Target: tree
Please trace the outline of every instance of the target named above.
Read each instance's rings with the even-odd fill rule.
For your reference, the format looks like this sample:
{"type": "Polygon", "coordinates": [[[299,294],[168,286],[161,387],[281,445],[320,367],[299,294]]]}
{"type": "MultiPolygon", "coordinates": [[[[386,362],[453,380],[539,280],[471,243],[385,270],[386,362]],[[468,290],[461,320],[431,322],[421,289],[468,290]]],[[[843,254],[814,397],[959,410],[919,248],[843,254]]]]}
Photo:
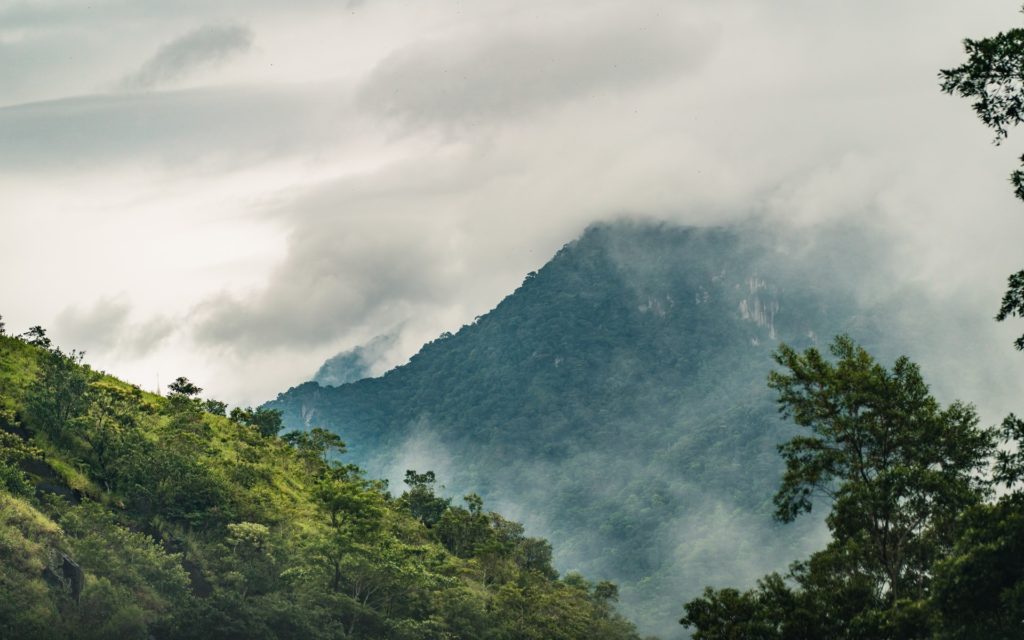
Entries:
{"type": "Polygon", "coordinates": [[[230,419],[242,425],[253,427],[263,435],[268,437],[275,436],[281,429],[283,425],[282,414],[279,410],[260,407],[254,410],[250,406],[244,409],[237,407],[231,410],[230,419]]]}
{"type": "MultiPolygon", "coordinates": [[[[733,588],[727,588],[716,591],[710,588],[705,589],[703,596],[686,603],[684,607],[686,613],[679,622],[685,626],[698,629],[693,635],[694,640],[772,640],[783,637],[778,630],[778,621],[773,619],[770,613],[769,599],[762,589],[763,580],[758,589],[745,592],[741,592],[733,588]]],[[[776,574],[768,578],[781,579],[776,574]]]]}
{"type": "Polygon", "coordinates": [[[776,518],[787,523],[821,505],[832,507],[826,521],[833,538],[826,548],[792,567],[787,577],[768,575],[750,592],[707,589],[703,596],[688,603],[682,624],[696,629],[693,637],[699,640],[742,638],[927,638],[936,631],[935,614],[928,599],[936,566],[951,555],[963,528],[962,513],[980,507],[990,491],[990,481],[983,477],[995,445],[994,432],[980,428],[972,406],[955,402],[944,409],[930,393],[917,366],[902,356],[887,370],[847,336],[839,336],[830,347],[834,363],[813,348],[800,353],[783,344],[774,356],[784,370],[771,372],[768,385],[777,392],[780,412],[806,431],[778,447],[786,466],[781,485],[775,496],[776,518]]]}
{"type": "Polygon", "coordinates": [[[829,348],[837,363],[828,362],[814,347],[801,354],[783,344],[774,357],[788,372],[771,372],[768,385],[777,391],[781,412],[811,433],[793,438],[779,448],[787,468],[775,499],[777,519],[787,523],[812,510],[816,496],[829,501],[833,509],[826,520],[837,544],[859,548],[864,570],[876,578],[891,603],[909,594],[919,595],[927,580],[929,566],[943,544],[949,545],[956,516],[965,508],[981,501],[988,487],[981,475],[994,448],[994,433],[978,427],[978,418],[972,406],[956,402],[943,409],[930,393],[916,365],[901,356],[889,372],[847,336],[839,336],[829,348]]]}
{"type": "Polygon", "coordinates": [[[203,418],[204,405],[197,395],[203,390],[184,377],[179,377],[167,387],[170,392],[167,396],[163,411],[172,418],[167,425],[180,437],[187,433],[204,441],[210,434],[210,427],[203,418]]]}
{"type": "Polygon", "coordinates": [[[619,593],[617,585],[615,583],[605,580],[596,584],[594,588],[594,598],[601,602],[617,602],[619,598],[619,593]]]}
{"type": "Polygon", "coordinates": [[[100,478],[109,490],[114,476],[113,467],[125,452],[125,444],[132,440],[126,435],[138,428],[138,408],[141,403],[141,391],[136,387],[125,390],[118,386],[101,381],[90,384],[90,402],[83,416],[74,422],[74,433],[88,445],[91,453],[89,457],[96,469],[100,478]]]}
{"type": "MultiPolygon", "coordinates": [[[[982,122],[996,133],[994,141],[997,146],[1008,136],[1009,130],[1024,121],[1024,29],[1017,28],[980,40],[965,39],[963,44],[968,60],[961,66],[940,71],[941,87],[944,92],[973,100],[972,107],[982,122]]],[[[996,317],[1000,322],[1011,316],[1024,317],[1024,269],[1009,276],[1007,289],[996,317]]],[[[1023,166],[1011,172],[1010,179],[1016,198],[1024,200],[1024,156],[1020,157],[1023,166]]],[[[1024,334],[1014,342],[1017,350],[1024,350],[1024,334]]]]}
{"type": "Polygon", "coordinates": [[[83,413],[89,405],[88,392],[90,373],[88,367],[82,365],[83,353],[73,351],[69,354],[64,354],[59,348],[51,351],[44,352],[39,359],[39,372],[29,391],[27,398],[27,409],[30,426],[40,429],[56,439],[64,437],[63,430],[71,419],[83,413]]]}
{"type": "Polygon", "coordinates": [[[42,460],[43,452],[28,441],[24,441],[18,436],[0,429],[0,491],[6,490],[10,493],[27,497],[33,494],[33,486],[20,468],[21,464],[29,461],[42,460]]]}
{"type": "Polygon", "coordinates": [[[32,327],[27,331],[19,336],[22,339],[30,345],[41,347],[48,350],[52,345],[51,339],[47,337],[45,329],[40,324],[32,327]]]}
{"type": "Polygon", "coordinates": [[[226,560],[230,569],[226,574],[235,580],[235,586],[243,599],[252,594],[262,594],[273,590],[278,577],[277,565],[269,527],[260,523],[240,522],[225,525],[228,532],[225,541],[230,550],[226,560]]]}
{"type": "Polygon", "coordinates": [[[227,403],[213,399],[206,399],[203,403],[203,407],[205,411],[214,415],[223,416],[227,416],[227,403]]]}
{"type": "Polygon", "coordinates": [[[477,546],[487,540],[490,533],[490,520],[482,511],[483,506],[482,499],[474,493],[463,496],[468,508],[451,507],[444,511],[435,525],[436,535],[443,545],[453,554],[459,557],[466,558],[471,557],[477,546]]]}
{"type": "Polygon", "coordinates": [[[351,560],[353,550],[361,543],[365,544],[379,528],[383,511],[383,498],[364,481],[353,479],[342,469],[335,469],[327,472],[315,485],[312,494],[313,500],[319,509],[328,516],[329,534],[321,540],[320,554],[326,561],[330,576],[329,580],[330,590],[337,592],[342,588],[346,560],[351,560]]]}
{"type": "Polygon", "coordinates": [[[980,505],[967,511],[962,518],[962,531],[949,558],[938,564],[932,591],[935,607],[941,614],[947,637],[967,640],[982,637],[994,640],[1007,640],[1024,637],[1024,564],[1020,560],[1024,555],[1024,493],[1020,486],[1024,475],[1024,422],[1012,414],[1002,423],[1002,443],[996,455],[994,478],[1006,491],[996,503],[980,505]]]}
{"type": "Polygon", "coordinates": [[[948,559],[937,565],[932,587],[934,607],[941,614],[944,637],[968,640],[979,638],[994,640],[1011,640],[1024,637],[1024,557],[1024,496],[1013,494],[993,504],[980,505],[968,511],[963,518],[963,532],[948,559]]]}
{"type": "Polygon", "coordinates": [[[202,392],[202,388],[198,387],[186,378],[182,376],[177,378],[175,381],[168,385],[168,388],[172,394],[180,395],[191,398],[202,392]]]}
{"type": "Polygon", "coordinates": [[[409,488],[401,497],[401,502],[409,511],[416,518],[429,528],[436,524],[450,505],[450,500],[436,496],[434,490],[434,486],[436,479],[434,472],[430,471],[420,474],[413,470],[406,470],[404,482],[409,488]]]}

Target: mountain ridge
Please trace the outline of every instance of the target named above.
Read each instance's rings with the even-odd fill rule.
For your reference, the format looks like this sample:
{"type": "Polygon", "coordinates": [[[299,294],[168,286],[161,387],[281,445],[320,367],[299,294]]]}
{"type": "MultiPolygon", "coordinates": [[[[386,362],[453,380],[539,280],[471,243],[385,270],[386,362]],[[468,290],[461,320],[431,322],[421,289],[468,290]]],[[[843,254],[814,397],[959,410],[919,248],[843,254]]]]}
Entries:
{"type": "Polygon", "coordinates": [[[646,632],[671,633],[682,596],[707,582],[750,578],[768,565],[756,546],[788,559],[817,534],[814,521],[782,532],[770,520],[772,490],[781,470],[774,447],[793,432],[778,416],[764,383],[779,339],[799,348],[816,344],[819,335],[849,332],[870,346],[884,333],[842,281],[850,250],[825,246],[791,250],[761,228],[695,228],[624,222],[592,226],[475,322],[428,343],[405,364],[379,376],[331,388],[305,382],[266,405],[283,411],[289,427],[327,426],[344,437],[354,458],[380,476],[398,478],[404,460],[450,460],[439,475],[455,492],[469,486],[560,542],[557,560],[561,566],[623,581],[623,598],[634,615],[647,620],[646,632]],[[719,518],[757,530],[734,540],[736,571],[715,566],[714,553],[682,548],[672,529],[700,528],[701,518],[719,518]],[[644,601],[665,590],[678,590],[674,596],[659,595],[655,612],[644,601]],[[822,254],[831,256],[832,265],[808,270],[822,254]]]}

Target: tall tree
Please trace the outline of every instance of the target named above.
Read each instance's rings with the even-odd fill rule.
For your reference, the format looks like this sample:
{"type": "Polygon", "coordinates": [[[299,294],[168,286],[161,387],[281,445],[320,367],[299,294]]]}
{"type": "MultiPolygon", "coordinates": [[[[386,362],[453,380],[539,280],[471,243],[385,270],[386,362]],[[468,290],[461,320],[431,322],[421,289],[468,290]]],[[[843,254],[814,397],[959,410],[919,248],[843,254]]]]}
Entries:
{"type": "Polygon", "coordinates": [[[857,549],[864,569],[877,580],[890,601],[921,593],[939,548],[951,544],[952,525],[960,511],[984,498],[988,485],[981,475],[994,446],[994,433],[978,426],[979,420],[972,406],[956,402],[943,409],[931,394],[916,365],[903,356],[888,371],[848,337],[840,335],[829,348],[837,362],[830,362],[814,347],[801,354],[783,344],[774,359],[788,371],[770,373],[769,386],[778,392],[779,411],[810,432],[779,446],[787,468],[775,499],[777,519],[788,523],[802,513],[812,511],[816,495],[832,503],[827,522],[837,544],[857,549]]]}
{"type": "Polygon", "coordinates": [[[39,372],[29,391],[27,406],[29,425],[48,433],[52,439],[60,439],[67,435],[62,432],[71,419],[83,413],[89,404],[88,393],[89,381],[91,376],[88,367],[81,365],[83,353],[73,351],[69,354],[64,354],[59,348],[44,353],[39,359],[39,372]]]}
{"type": "Polygon", "coordinates": [[[281,430],[283,424],[281,411],[264,407],[260,407],[254,410],[250,407],[243,409],[239,407],[235,407],[230,414],[230,418],[237,423],[252,427],[265,436],[269,437],[274,436],[281,430]]]}
{"type": "Polygon", "coordinates": [[[46,331],[41,325],[35,325],[27,331],[19,336],[22,339],[29,344],[47,349],[51,348],[52,344],[51,339],[46,335],[46,331]]]}
{"type": "Polygon", "coordinates": [[[197,386],[185,377],[181,376],[167,386],[169,390],[172,394],[177,394],[192,398],[202,392],[202,388],[197,386]]]}
{"type": "Polygon", "coordinates": [[[103,381],[95,381],[89,387],[90,402],[84,414],[73,423],[75,435],[88,445],[90,452],[89,458],[95,467],[99,478],[109,491],[115,475],[112,468],[120,456],[125,454],[125,444],[133,440],[127,435],[138,428],[138,408],[141,403],[141,392],[136,386],[126,390],[116,385],[112,385],[103,381]]]}
{"type": "Polygon", "coordinates": [[[770,373],[769,384],[777,393],[781,413],[806,431],[778,447],[787,467],[775,498],[776,518],[787,523],[821,505],[832,508],[826,521],[833,537],[827,548],[792,566],[788,580],[773,574],[761,580],[756,588],[743,594],[733,589],[706,590],[703,596],[687,603],[683,625],[695,628],[694,638],[701,640],[743,638],[931,638],[935,619],[927,605],[935,566],[951,554],[961,531],[963,510],[980,507],[991,488],[984,474],[996,440],[992,430],[979,428],[974,408],[956,401],[944,409],[930,393],[917,366],[902,356],[887,370],[848,337],[840,336],[830,345],[831,360],[813,347],[801,353],[783,344],[774,357],[783,370],[770,373]]]}
{"type": "Polygon", "coordinates": [[[400,501],[409,511],[413,515],[429,528],[434,526],[441,518],[450,505],[450,499],[442,498],[436,495],[434,489],[436,477],[432,470],[421,474],[413,470],[407,470],[403,482],[410,488],[401,496],[400,501]]]}

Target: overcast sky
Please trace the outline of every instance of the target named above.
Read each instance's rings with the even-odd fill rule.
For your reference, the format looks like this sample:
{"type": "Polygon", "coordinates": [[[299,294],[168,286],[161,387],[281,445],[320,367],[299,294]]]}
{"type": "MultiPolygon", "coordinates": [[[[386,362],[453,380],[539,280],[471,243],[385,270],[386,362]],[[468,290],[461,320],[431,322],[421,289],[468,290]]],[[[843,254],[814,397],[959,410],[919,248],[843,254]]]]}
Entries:
{"type": "Polygon", "coordinates": [[[379,367],[400,363],[423,342],[486,311],[589,223],[625,215],[709,225],[755,215],[810,229],[824,221],[855,220],[893,234],[906,257],[904,277],[952,297],[969,290],[996,305],[1005,275],[1019,267],[1024,208],[1013,200],[1006,178],[1024,145],[1015,135],[999,150],[964,102],[939,93],[936,71],[960,63],[962,37],[982,37],[1024,23],[1017,0],[762,0],[328,1],[0,0],[0,310],[11,331],[42,323],[61,346],[86,349],[93,364],[150,388],[183,374],[230,403],[257,403],[311,376],[328,356],[386,333],[402,334],[379,367]]]}

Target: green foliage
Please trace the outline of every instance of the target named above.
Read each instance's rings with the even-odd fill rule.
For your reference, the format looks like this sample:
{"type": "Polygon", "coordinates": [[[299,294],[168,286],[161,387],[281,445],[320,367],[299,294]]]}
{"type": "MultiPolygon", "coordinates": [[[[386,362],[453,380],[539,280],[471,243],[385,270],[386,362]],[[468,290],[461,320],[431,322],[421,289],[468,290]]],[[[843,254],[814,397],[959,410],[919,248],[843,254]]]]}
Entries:
{"type": "MultiPolygon", "coordinates": [[[[973,100],[972,107],[979,119],[996,133],[995,144],[999,143],[1008,136],[1009,129],[1021,123],[1024,116],[1024,29],[1017,28],[980,40],[965,39],[963,44],[968,60],[961,66],[940,71],[941,87],[944,92],[973,100]]],[[[996,318],[1001,321],[1011,316],[1024,317],[1024,271],[1020,271],[1008,277],[1008,286],[996,318]]],[[[1016,198],[1024,200],[1024,166],[1011,173],[1010,180],[1016,198]]],[[[1014,342],[1017,350],[1024,350],[1024,334],[1014,342]]],[[[1024,155],[1019,159],[1024,163],[1024,155]]]]}
{"type": "MultiPolygon", "coordinates": [[[[1010,317],[1024,317],[1024,271],[1018,271],[1008,277],[1007,289],[1002,300],[996,319],[1002,321],[1010,317]]],[[[1019,350],[1024,350],[1024,334],[1015,340],[1014,345],[1019,350]]]]}
{"type": "Polygon", "coordinates": [[[40,324],[32,327],[27,331],[19,336],[23,340],[30,345],[45,349],[49,349],[52,344],[51,340],[47,337],[45,329],[40,324]]]}
{"type": "Polygon", "coordinates": [[[227,416],[227,404],[221,401],[213,399],[207,399],[203,401],[203,409],[207,412],[219,416],[227,416]]]}
{"type": "Polygon", "coordinates": [[[189,581],[177,555],[167,554],[159,544],[146,534],[132,531],[116,521],[115,515],[97,503],[85,502],[62,513],[59,522],[64,531],[68,554],[87,571],[87,580],[82,593],[83,609],[95,620],[96,638],[109,637],[112,632],[105,624],[108,619],[116,620],[118,625],[130,625],[133,634],[145,636],[146,628],[166,625],[173,614],[187,600],[189,581]]]}
{"type": "Polygon", "coordinates": [[[236,407],[231,412],[230,419],[240,424],[252,427],[262,434],[268,437],[274,436],[278,434],[282,427],[281,411],[261,407],[254,410],[250,408],[241,409],[243,408],[236,407]]]}
{"type": "Polygon", "coordinates": [[[779,622],[773,611],[779,603],[773,599],[779,595],[778,591],[787,596],[792,597],[785,585],[779,585],[780,578],[776,573],[762,581],[757,590],[744,592],[729,588],[716,591],[710,588],[706,589],[703,597],[686,603],[686,614],[680,623],[698,629],[693,635],[694,640],[772,640],[783,637],[778,628],[779,622]]]}
{"type": "Polygon", "coordinates": [[[962,510],[981,501],[986,485],[980,476],[994,447],[992,432],[978,428],[978,419],[972,407],[957,402],[943,410],[930,394],[917,366],[901,357],[889,372],[846,336],[840,336],[829,348],[837,363],[828,362],[816,348],[801,354],[783,344],[775,358],[788,372],[772,372],[768,385],[777,392],[782,413],[812,434],[795,437],[778,448],[787,466],[776,500],[778,518],[786,523],[812,508],[812,497],[818,495],[832,503],[827,521],[835,544],[859,549],[861,570],[870,572],[892,602],[907,594],[921,595],[938,545],[952,532],[955,519],[962,510]]]}
{"type": "Polygon", "coordinates": [[[84,354],[73,351],[69,354],[64,354],[60,349],[43,351],[39,353],[37,360],[40,372],[27,396],[26,406],[27,420],[29,425],[58,441],[65,437],[65,428],[70,420],[82,414],[88,405],[87,391],[89,383],[93,376],[87,367],[80,366],[84,354]]]}
{"type": "Polygon", "coordinates": [[[933,600],[942,617],[943,637],[956,639],[987,638],[994,640],[1007,640],[1024,636],[1024,565],[1020,562],[1024,555],[1024,500],[1019,493],[991,505],[981,505],[967,512],[964,517],[964,530],[949,557],[938,564],[933,585],[933,600]]]}
{"type": "Polygon", "coordinates": [[[1009,488],[1018,488],[1024,479],[1024,449],[1019,445],[1024,442],[1024,422],[1011,413],[1003,422],[1001,428],[1002,445],[996,455],[995,480],[1009,488]]]}
{"type": "Polygon", "coordinates": [[[114,481],[117,473],[116,465],[125,456],[129,454],[128,447],[139,426],[138,407],[142,399],[141,391],[134,387],[127,390],[119,386],[100,380],[89,385],[90,403],[85,411],[69,425],[70,437],[80,439],[89,449],[82,454],[95,467],[97,479],[109,485],[114,481]]]}
{"type": "Polygon", "coordinates": [[[450,552],[459,557],[471,557],[476,549],[487,541],[491,532],[489,519],[482,511],[482,500],[476,494],[470,494],[465,497],[468,509],[453,507],[445,509],[443,513],[436,523],[436,534],[438,538],[450,552]]]}
{"type": "Polygon", "coordinates": [[[932,590],[935,609],[939,612],[944,638],[963,640],[975,638],[1008,639],[1024,637],[1024,565],[1020,562],[1024,554],[1024,492],[1020,485],[1024,473],[1024,423],[1012,414],[1002,424],[1003,443],[996,456],[994,479],[1007,491],[996,503],[979,505],[966,511],[960,523],[962,533],[957,539],[950,554],[936,565],[932,590]]]}
{"type": "MultiPolygon", "coordinates": [[[[993,431],[979,428],[973,408],[957,402],[943,409],[930,394],[916,365],[901,357],[890,370],[883,367],[849,338],[841,336],[830,345],[834,363],[812,348],[800,353],[783,344],[775,357],[785,371],[771,373],[768,384],[777,392],[781,412],[809,431],[778,447],[787,467],[775,500],[778,519],[787,522],[825,502],[832,508],[826,520],[833,537],[826,548],[793,565],[787,577],[771,574],[750,591],[706,589],[702,597],[687,602],[681,623],[693,629],[696,640],[829,638],[870,639],[1017,637],[1021,631],[1014,593],[1023,584],[1019,562],[1009,560],[1020,552],[1020,522],[1014,498],[993,505],[982,502],[990,495],[990,482],[984,474],[996,454],[993,431]]],[[[1014,482],[1019,462],[1016,454],[1002,451],[997,477],[1014,482]]],[[[1004,426],[1005,438],[1017,436],[1020,424],[1011,418],[1004,426]]]]}
{"type": "Polygon", "coordinates": [[[11,494],[24,497],[32,496],[33,488],[27,477],[21,470],[20,466],[28,462],[39,461],[42,451],[15,435],[0,430],[0,488],[5,488],[11,494]]]}
{"type": "Polygon", "coordinates": [[[65,602],[64,594],[49,586],[43,576],[50,563],[50,549],[58,543],[61,534],[57,525],[34,509],[26,500],[12,496],[0,490],[0,596],[0,638],[40,638],[57,637],[61,622],[59,606],[65,602]]]}
{"type": "Polygon", "coordinates": [[[175,394],[185,396],[190,398],[196,396],[203,391],[202,389],[194,384],[185,377],[179,377],[167,387],[171,394],[175,394]]]}
{"type": "MultiPolygon", "coordinates": [[[[284,434],[282,439],[294,447],[300,456],[315,467],[317,463],[326,466],[332,457],[339,456],[346,452],[346,446],[343,440],[336,434],[319,427],[315,427],[307,431],[295,431],[284,434]]],[[[275,412],[280,420],[280,412],[275,412]]]]}
{"type": "Polygon", "coordinates": [[[440,497],[435,494],[434,486],[436,479],[434,472],[430,471],[420,474],[413,470],[406,470],[404,482],[409,488],[401,497],[400,501],[402,505],[406,507],[412,515],[418,519],[428,528],[434,526],[441,518],[450,505],[450,499],[440,497]]]}
{"type": "Polygon", "coordinates": [[[598,596],[583,597],[565,586],[550,569],[550,547],[522,536],[522,527],[484,510],[479,497],[468,496],[469,513],[486,526],[486,543],[459,556],[449,552],[438,536],[385,491],[386,483],[365,478],[359,467],[336,460],[346,449],[338,435],[319,428],[277,439],[265,425],[281,418],[273,410],[247,410],[242,419],[231,420],[210,410],[184,382],[165,399],[88,370],[79,360],[0,335],[0,583],[0,638],[156,638],[175,639],[226,638],[397,639],[542,637],[636,639],[634,629],[598,596]],[[511,607],[526,607],[531,613],[525,622],[511,607]],[[528,595],[528,602],[506,596],[519,590],[528,595]],[[18,424],[18,415],[25,415],[27,431],[18,424]]]}

